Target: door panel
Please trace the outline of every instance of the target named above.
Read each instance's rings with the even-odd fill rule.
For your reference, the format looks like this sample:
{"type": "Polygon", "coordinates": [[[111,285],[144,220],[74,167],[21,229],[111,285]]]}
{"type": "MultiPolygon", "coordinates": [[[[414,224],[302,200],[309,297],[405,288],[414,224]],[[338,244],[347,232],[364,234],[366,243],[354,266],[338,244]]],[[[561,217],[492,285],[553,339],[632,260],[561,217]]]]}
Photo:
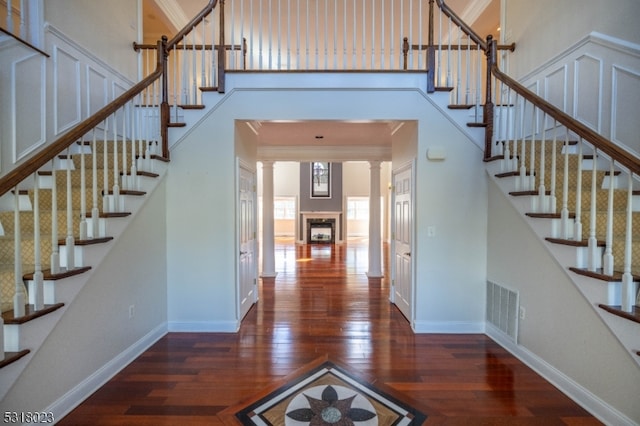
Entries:
{"type": "Polygon", "coordinates": [[[239,201],[238,210],[239,216],[238,221],[239,225],[238,234],[239,241],[238,276],[239,314],[241,320],[257,300],[257,268],[255,248],[256,246],[256,214],[255,173],[241,166],[239,167],[239,201]]]}
{"type": "Polygon", "coordinates": [[[393,178],[394,186],[394,233],[393,237],[394,275],[391,299],[407,319],[411,322],[413,313],[412,288],[413,282],[412,243],[413,224],[412,201],[412,168],[408,168],[398,172],[394,172],[393,178]]]}

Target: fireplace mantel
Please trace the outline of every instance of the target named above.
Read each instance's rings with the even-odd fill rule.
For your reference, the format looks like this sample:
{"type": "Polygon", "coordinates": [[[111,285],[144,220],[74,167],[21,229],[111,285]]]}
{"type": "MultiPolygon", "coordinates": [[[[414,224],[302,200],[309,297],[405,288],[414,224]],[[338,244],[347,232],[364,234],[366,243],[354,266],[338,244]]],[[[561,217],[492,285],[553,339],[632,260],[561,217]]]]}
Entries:
{"type": "Polygon", "coordinates": [[[307,226],[307,219],[335,219],[335,243],[343,243],[342,234],[342,212],[338,211],[300,211],[301,222],[300,220],[301,230],[298,241],[299,244],[303,244],[308,243],[307,238],[308,231],[307,226]]]}

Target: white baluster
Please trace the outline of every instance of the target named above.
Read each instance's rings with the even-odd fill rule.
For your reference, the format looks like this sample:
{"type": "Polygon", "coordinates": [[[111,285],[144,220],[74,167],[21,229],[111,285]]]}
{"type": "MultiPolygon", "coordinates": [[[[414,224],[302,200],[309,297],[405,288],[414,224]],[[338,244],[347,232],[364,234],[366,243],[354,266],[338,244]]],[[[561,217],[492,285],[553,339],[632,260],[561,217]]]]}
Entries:
{"type": "Polygon", "coordinates": [[[528,190],[535,190],[536,185],[535,170],[535,153],[536,145],[535,140],[537,129],[537,108],[532,103],[532,114],[531,135],[530,158],[530,175],[528,181],[528,190]]]}
{"type": "Polygon", "coordinates": [[[80,212],[79,235],[79,240],[87,240],[87,232],[86,209],[86,177],[85,160],[84,145],[84,141],[80,141],[80,194],[80,212]]]}
{"type": "Polygon", "coordinates": [[[544,213],[548,212],[548,199],[546,195],[545,178],[546,169],[545,165],[546,161],[546,148],[547,144],[546,137],[546,113],[543,113],[542,124],[543,129],[542,134],[541,142],[540,163],[540,180],[538,190],[538,201],[537,203],[538,209],[533,211],[539,211],[544,213]]]}
{"type": "Polygon", "coordinates": [[[576,206],[574,228],[574,239],[577,241],[582,241],[582,228],[581,215],[582,205],[581,207],[582,199],[582,173],[583,151],[583,144],[581,138],[579,142],[578,153],[577,182],[576,184],[577,188],[576,195],[576,206]]]}
{"type": "Polygon", "coordinates": [[[551,173],[550,184],[550,191],[548,212],[552,213],[556,213],[557,207],[556,189],[557,165],[557,122],[554,118],[554,124],[553,129],[554,135],[552,145],[551,173]]]}
{"type": "Polygon", "coordinates": [[[569,163],[568,159],[569,153],[569,131],[567,127],[564,148],[564,156],[563,179],[562,210],[561,208],[561,234],[563,239],[568,239],[571,237],[573,229],[570,225],[568,205],[568,185],[569,163]]]}
{"type": "Polygon", "coordinates": [[[362,0],[362,9],[361,13],[362,19],[362,29],[361,27],[362,33],[361,46],[362,48],[361,69],[366,69],[366,39],[367,41],[366,32],[366,0],[362,0]]]}
{"type": "Polygon", "coordinates": [[[523,97],[523,102],[521,114],[521,119],[520,130],[522,134],[522,138],[520,146],[520,161],[519,176],[516,182],[516,190],[526,190],[528,181],[527,177],[526,160],[526,143],[525,145],[526,138],[525,123],[526,101],[523,97]]]}
{"type": "Polygon", "coordinates": [[[626,220],[625,239],[624,262],[624,271],[622,279],[622,296],[621,309],[626,312],[632,312],[637,300],[637,283],[635,283],[631,272],[632,252],[632,236],[633,232],[632,223],[633,207],[632,209],[633,193],[633,185],[631,173],[629,171],[627,185],[628,189],[627,194],[626,220]]]}
{"type": "Polygon", "coordinates": [[[613,182],[614,172],[614,160],[611,159],[610,163],[608,195],[607,214],[606,243],[602,261],[603,269],[603,274],[608,275],[613,275],[614,267],[614,258],[612,250],[613,238],[613,230],[614,188],[615,186],[613,182]]]}
{"type": "Polygon", "coordinates": [[[25,292],[23,280],[21,242],[21,233],[19,199],[20,196],[18,187],[14,187],[14,192],[14,246],[14,267],[15,291],[13,303],[14,305],[14,317],[21,317],[25,315],[25,306],[27,299],[25,292]]]}
{"type": "Polygon", "coordinates": [[[596,212],[597,190],[597,169],[596,165],[597,161],[597,148],[594,147],[592,165],[590,211],[590,220],[588,244],[588,269],[591,271],[595,271],[599,266],[600,257],[598,253],[596,234],[596,212]]]}
{"type": "Polygon", "coordinates": [[[113,212],[120,211],[118,210],[120,194],[119,173],[119,161],[118,146],[117,125],[116,121],[117,113],[113,115],[113,133],[114,137],[113,144],[113,181],[114,181],[112,189],[112,205],[110,211],[113,212]]]}
{"type": "Polygon", "coordinates": [[[52,238],[52,251],[50,261],[50,270],[53,275],[60,273],[60,263],[58,237],[58,217],[57,194],[57,174],[55,160],[52,160],[52,186],[51,190],[52,218],[52,230],[51,234],[52,238]]]}
{"type": "MultiPolygon", "coordinates": [[[[109,185],[108,168],[108,120],[105,118],[104,127],[103,152],[103,212],[107,213],[113,211],[110,207],[109,185]]],[[[113,115],[111,120],[115,120],[115,115],[113,115]]]]}
{"type": "Polygon", "coordinates": [[[71,157],[69,149],[67,149],[66,174],[66,191],[67,189],[66,205],[67,235],[65,243],[66,253],[66,266],[67,270],[75,269],[75,239],[73,233],[73,215],[72,192],[71,165],[71,157]]]}
{"type": "Polygon", "coordinates": [[[7,10],[6,21],[6,27],[8,32],[12,34],[13,34],[14,30],[13,21],[13,13],[12,0],[7,0],[6,5],[7,10]]]}
{"type": "Polygon", "coordinates": [[[92,200],[91,223],[91,237],[96,238],[100,236],[105,236],[99,234],[99,220],[98,197],[98,185],[97,152],[98,154],[97,145],[97,138],[95,129],[93,130],[92,149],[92,200]]]}
{"type": "Polygon", "coordinates": [[[39,186],[39,181],[37,171],[34,175],[34,199],[33,206],[34,228],[34,270],[32,286],[30,290],[32,293],[33,307],[34,311],[42,310],[44,307],[44,296],[42,264],[41,253],[40,217],[39,186]]]}

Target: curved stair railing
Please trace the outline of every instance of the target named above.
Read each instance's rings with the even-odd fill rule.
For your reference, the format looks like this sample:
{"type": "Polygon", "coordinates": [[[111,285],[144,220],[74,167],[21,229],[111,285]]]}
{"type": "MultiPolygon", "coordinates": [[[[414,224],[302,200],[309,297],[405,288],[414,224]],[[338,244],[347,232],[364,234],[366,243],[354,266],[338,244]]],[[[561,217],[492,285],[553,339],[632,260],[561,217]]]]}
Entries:
{"type": "MultiPolygon", "coordinates": [[[[92,266],[84,264],[83,247],[110,241],[108,219],[128,216],[126,198],[130,196],[145,196],[140,179],[156,178],[157,161],[168,162],[167,125],[169,121],[168,88],[168,57],[181,40],[186,40],[215,8],[218,0],[210,0],[203,10],[169,41],[165,37],[155,45],[155,64],[149,63],[149,74],[110,103],[29,158],[0,178],[0,193],[5,205],[12,204],[14,210],[0,213],[0,245],[0,341],[5,343],[0,349],[0,369],[8,366],[38,347],[24,348],[23,324],[61,308],[70,301],[56,299],[55,282],[88,271],[92,266]]],[[[218,71],[224,73],[224,58],[218,71]]]]}

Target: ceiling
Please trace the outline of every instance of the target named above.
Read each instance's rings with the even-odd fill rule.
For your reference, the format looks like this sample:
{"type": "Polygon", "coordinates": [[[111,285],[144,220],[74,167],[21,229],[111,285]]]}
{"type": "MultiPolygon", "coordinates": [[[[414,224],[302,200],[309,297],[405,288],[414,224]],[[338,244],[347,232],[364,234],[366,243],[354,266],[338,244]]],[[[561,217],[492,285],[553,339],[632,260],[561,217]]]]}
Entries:
{"type": "MultiPolygon", "coordinates": [[[[270,121],[248,120],[244,123],[254,136],[259,149],[275,151],[287,149],[291,152],[291,147],[302,149],[310,147],[309,155],[318,155],[318,148],[326,151],[333,150],[337,147],[351,147],[356,148],[366,146],[372,149],[386,150],[390,149],[393,133],[404,123],[397,121],[328,121],[318,120],[288,121],[274,120],[270,121]]],[[[144,43],[154,44],[163,35],[172,36],[181,28],[207,4],[209,0],[143,0],[143,13],[144,43]]],[[[448,5],[483,38],[490,33],[497,37],[499,29],[500,0],[445,0],[448,5]]],[[[302,151],[298,151],[298,156],[302,155],[302,151]]]]}

